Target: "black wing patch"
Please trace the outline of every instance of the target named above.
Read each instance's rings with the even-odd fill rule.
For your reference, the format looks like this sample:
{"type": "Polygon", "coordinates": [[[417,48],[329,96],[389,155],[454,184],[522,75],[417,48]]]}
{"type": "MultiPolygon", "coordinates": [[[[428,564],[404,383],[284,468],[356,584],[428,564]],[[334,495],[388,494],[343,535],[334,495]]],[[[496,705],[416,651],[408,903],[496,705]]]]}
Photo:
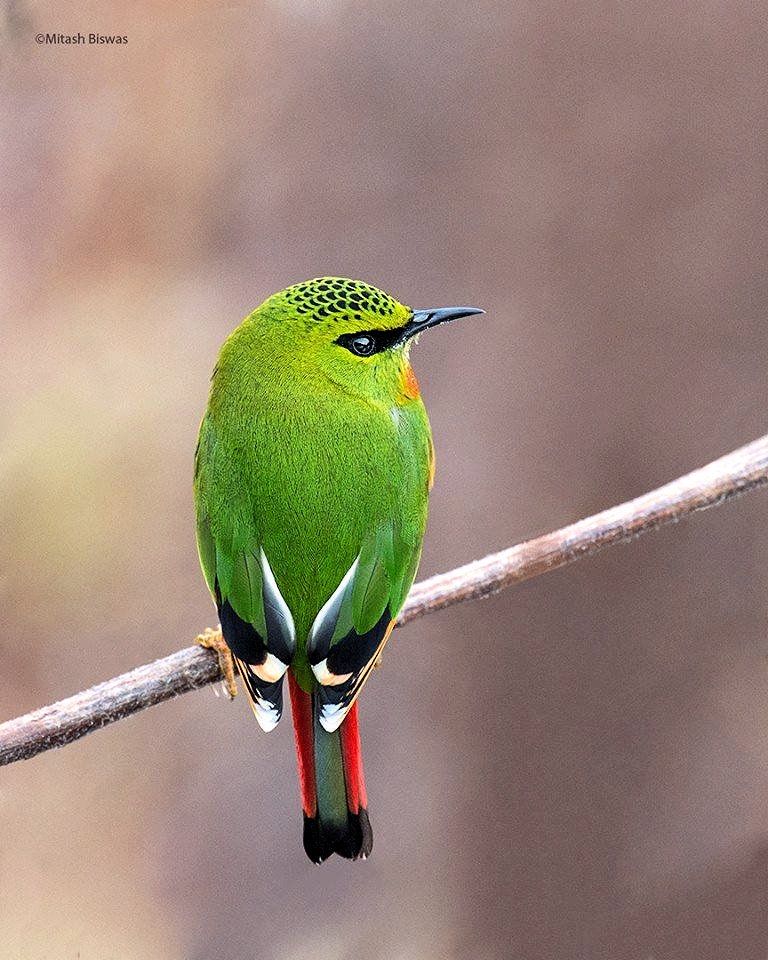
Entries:
{"type": "Polygon", "coordinates": [[[227,599],[217,605],[223,635],[234,656],[247,664],[256,665],[262,664],[266,661],[267,651],[265,641],[251,624],[241,619],[234,610],[227,599]]]}
{"type": "Polygon", "coordinates": [[[374,626],[365,634],[358,634],[353,628],[333,645],[324,661],[319,651],[310,656],[310,664],[319,682],[316,692],[316,698],[319,720],[323,728],[331,732],[338,728],[368,677],[391,631],[393,621],[388,607],[374,626]]]}
{"type": "Polygon", "coordinates": [[[273,653],[253,625],[239,617],[227,599],[220,601],[220,593],[217,585],[217,602],[222,634],[232,653],[246,688],[253,711],[262,729],[268,732],[276,726],[282,716],[283,704],[282,683],[287,661],[292,660],[292,652],[278,640],[271,645],[279,647],[279,652],[273,653]]]}
{"type": "Polygon", "coordinates": [[[236,658],[236,662],[241,676],[246,687],[253,710],[262,729],[268,732],[276,726],[282,716],[283,706],[283,676],[273,682],[264,681],[256,675],[248,664],[236,658]]]}

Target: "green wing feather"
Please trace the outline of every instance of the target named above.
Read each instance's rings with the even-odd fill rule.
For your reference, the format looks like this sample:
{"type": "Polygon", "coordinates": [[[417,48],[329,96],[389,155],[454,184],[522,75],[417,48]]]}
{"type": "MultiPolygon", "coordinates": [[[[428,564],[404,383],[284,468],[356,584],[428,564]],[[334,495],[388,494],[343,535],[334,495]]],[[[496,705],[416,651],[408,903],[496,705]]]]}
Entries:
{"type": "Polygon", "coordinates": [[[314,691],[339,723],[355,699],[379,655],[415,576],[426,519],[431,457],[430,430],[422,403],[412,402],[393,411],[372,409],[366,412],[336,396],[291,404],[265,404],[251,421],[238,421],[230,410],[218,406],[215,382],[209,411],[201,427],[195,489],[198,517],[198,546],[206,579],[218,602],[223,631],[228,608],[257,635],[266,651],[286,650],[269,635],[270,605],[264,601],[267,581],[261,560],[266,554],[280,596],[296,626],[291,666],[302,689],[314,691]],[[354,564],[356,568],[333,605],[333,616],[314,628],[354,564]]]}
{"type": "Polygon", "coordinates": [[[395,619],[414,577],[420,553],[420,542],[409,543],[397,534],[397,525],[392,521],[379,525],[366,540],[355,562],[313,624],[307,651],[314,675],[319,684],[320,721],[327,731],[336,729],[356,699],[380,656],[393,627],[395,619]]]}
{"type": "Polygon", "coordinates": [[[215,511],[216,498],[208,487],[211,466],[217,453],[214,428],[207,416],[201,426],[195,465],[195,497],[197,512],[197,538],[199,555],[206,580],[217,604],[223,633],[245,682],[245,687],[258,720],[264,729],[272,729],[282,713],[282,675],[293,657],[295,642],[292,619],[279,592],[275,595],[274,582],[260,544],[253,513],[247,506],[247,487],[239,486],[239,498],[226,501],[226,509],[215,511]]]}

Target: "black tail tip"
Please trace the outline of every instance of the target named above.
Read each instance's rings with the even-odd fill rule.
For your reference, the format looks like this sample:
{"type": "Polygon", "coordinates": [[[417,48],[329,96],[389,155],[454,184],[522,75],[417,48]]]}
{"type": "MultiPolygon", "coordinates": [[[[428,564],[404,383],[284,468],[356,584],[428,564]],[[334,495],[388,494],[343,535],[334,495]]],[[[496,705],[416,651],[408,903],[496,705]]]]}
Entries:
{"type": "Polygon", "coordinates": [[[351,860],[366,859],[372,851],[373,837],[371,825],[366,809],[361,807],[357,814],[349,813],[346,825],[324,823],[317,817],[304,816],[303,843],[306,854],[313,863],[320,864],[334,853],[351,860]]]}

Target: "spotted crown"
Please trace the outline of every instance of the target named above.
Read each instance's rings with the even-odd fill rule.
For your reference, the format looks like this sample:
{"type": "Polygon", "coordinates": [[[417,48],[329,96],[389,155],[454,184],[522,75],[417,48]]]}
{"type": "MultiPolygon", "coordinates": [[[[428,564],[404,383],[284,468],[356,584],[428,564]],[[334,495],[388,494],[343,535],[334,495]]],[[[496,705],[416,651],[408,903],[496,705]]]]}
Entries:
{"type": "Polygon", "coordinates": [[[396,313],[398,305],[394,299],[380,289],[360,281],[330,277],[323,277],[295,284],[284,291],[284,296],[299,315],[318,320],[322,320],[346,310],[376,315],[385,318],[392,317],[396,313]]]}

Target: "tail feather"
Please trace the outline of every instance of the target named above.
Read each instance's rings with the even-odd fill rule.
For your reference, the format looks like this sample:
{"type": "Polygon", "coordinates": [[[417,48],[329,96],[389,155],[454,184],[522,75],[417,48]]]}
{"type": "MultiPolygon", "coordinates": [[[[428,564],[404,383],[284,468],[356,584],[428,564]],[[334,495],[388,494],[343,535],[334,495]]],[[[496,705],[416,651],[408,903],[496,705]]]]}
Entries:
{"type": "Polygon", "coordinates": [[[329,734],[319,723],[319,708],[314,695],[304,692],[290,673],[289,680],[304,820],[303,840],[306,853],[313,862],[320,863],[334,853],[349,859],[364,859],[371,853],[373,837],[368,815],[356,705],[352,708],[339,729],[329,734]]]}

